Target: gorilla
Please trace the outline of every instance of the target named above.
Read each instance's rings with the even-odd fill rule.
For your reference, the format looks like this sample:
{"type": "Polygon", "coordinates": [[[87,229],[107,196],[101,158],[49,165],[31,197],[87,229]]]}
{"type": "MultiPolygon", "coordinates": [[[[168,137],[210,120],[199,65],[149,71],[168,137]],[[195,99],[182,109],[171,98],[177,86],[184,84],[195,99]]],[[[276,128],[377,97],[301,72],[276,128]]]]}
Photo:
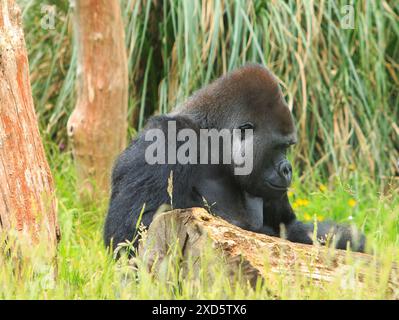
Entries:
{"type": "MultiPolygon", "coordinates": [[[[203,207],[233,224],[247,230],[274,236],[284,235],[290,241],[308,244],[313,244],[314,223],[306,224],[298,221],[288,199],[287,191],[292,179],[292,167],[286,157],[287,149],[297,142],[293,118],[280,89],[276,77],[265,67],[255,64],[248,64],[220,78],[196,92],[171,113],[150,118],[145,128],[116,161],[112,175],[112,188],[110,202],[104,230],[104,238],[106,246],[115,249],[118,244],[127,240],[132,241],[138,222],[148,227],[158,209],[161,205],[170,203],[174,209],[182,208],[203,207]],[[197,153],[183,164],[173,161],[149,163],[146,153],[154,142],[154,136],[148,140],[149,133],[164,133],[166,155],[173,147],[183,147],[186,139],[178,139],[170,135],[172,121],[177,132],[189,129],[200,135],[201,130],[208,129],[226,130],[242,133],[233,137],[232,162],[221,163],[219,155],[211,161],[212,154],[201,161],[197,153]],[[247,174],[236,174],[234,170],[241,165],[234,159],[243,154],[243,146],[252,145],[252,170],[247,174]],[[172,178],[172,195],[167,189],[172,178]],[[248,139],[247,131],[252,133],[248,139]]],[[[319,222],[317,226],[317,240],[323,244],[328,236],[333,236],[335,248],[346,249],[348,244],[355,251],[364,251],[365,237],[348,226],[336,224],[332,222],[319,222]]],[[[193,144],[201,151],[208,144],[201,144],[197,141],[193,144]]],[[[157,150],[154,155],[161,156],[157,150]]]]}

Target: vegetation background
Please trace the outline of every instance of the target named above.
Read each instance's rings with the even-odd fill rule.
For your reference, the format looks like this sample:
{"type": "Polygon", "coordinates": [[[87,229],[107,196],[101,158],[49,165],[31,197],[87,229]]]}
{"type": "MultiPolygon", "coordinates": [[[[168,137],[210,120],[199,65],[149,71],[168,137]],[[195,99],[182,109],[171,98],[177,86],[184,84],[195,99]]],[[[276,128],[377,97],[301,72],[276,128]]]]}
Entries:
{"type": "MultiPolygon", "coordinates": [[[[353,29],[343,28],[342,21],[347,13],[347,1],[278,0],[264,1],[223,0],[196,1],[156,0],[151,1],[121,0],[126,36],[129,73],[129,136],[133,137],[150,115],[167,112],[197,89],[228,71],[251,61],[265,64],[280,78],[282,88],[297,123],[299,142],[292,152],[296,179],[289,196],[300,218],[308,221],[330,219],[347,223],[353,222],[367,234],[369,251],[382,259],[386,276],[393,261],[399,262],[399,189],[396,164],[399,158],[399,5],[396,1],[351,1],[354,17],[353,29]]],[[[75,104],[76,46],[73,42],[72,7],[68,1],[18,0],[23,12],[23,23],[29,55],[33,96],[51,168],[56,181],[62,237],[58,258],[58,271],[41,270],[22,261],[20,271],[15,273],[9,261],[0,259],[0,298],[270,298],[269,293],[260,286],[254,289],[244,284],[232,285],[226,282],[221,269],[205,264],[201,280],[181,281],[179,270],[172,270],[154,280],[142,267],[134,275],[124,259],[116,263],[103,247],[101,236],[106,204],[90,207],[79,202],[74,187],[75,175],[66,133],[66,122],[75,104]],[[43,4],[56,5],[55,29],[42,29],[43,4]],[[57,280],[53,282],[46,280],[49,272],[57,272],[57,280]]],[[[282,277],[276,293],[282,298],[386,298],[399,297],[399,288],[390,288],[386,277],[376,279],[371,268],[370,279],[365,286],[353,286],[343,292],[336,281],[322,289],[310,282],[303,291],[298,278],[298,286],[287,290],[282,277]]]]}

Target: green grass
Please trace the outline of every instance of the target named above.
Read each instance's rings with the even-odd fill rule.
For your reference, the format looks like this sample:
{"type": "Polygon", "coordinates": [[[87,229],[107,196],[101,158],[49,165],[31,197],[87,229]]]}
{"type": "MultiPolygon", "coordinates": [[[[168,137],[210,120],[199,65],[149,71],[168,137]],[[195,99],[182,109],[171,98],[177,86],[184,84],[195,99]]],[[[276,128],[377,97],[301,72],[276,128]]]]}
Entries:
{"type": "MultiPolygon", "coordinates": [[[[211,252],[205,253],[198,278],[191,273],[183,282],[182,270],[176,267],[176,256],[172,255],[156,278],[147,271],[139,262],[137,271],[133,269],[125,258],[115,262],[103,246],[102,234],[106,205],[94,207],[81,204],[74,190],[75,178],[71,157],[68,152],[59,154],[55,145],[48,142],[48,149],[53,145],[53,152],[49,152],[50,162],[54,172],[59,204],[59,221],[61,228],[62,238],[58,248],[56,280],[52,281],[51,275],[54,271],[39,258],[42,248],[32,249],[31,259],[10,258],[0,255],[0,299],[161,299],[270,299],[276,296],[283,299],[378,299],[399,297],[399,288],[394,288],[393,292],[388,291],[386,276],[379,279],[374,278],[376,267],[372,265],[366,267],[367,282],[363,287],[359,286],[345,290],[340,287],[340,278],[335,281],[320,288],[316,283],[306,283],[302,277],[295,278],[296,286],[288,285],[284,276],[272,276],[277,285],[273,288],[273,296],[261,285],[253,289],[242,280],[232,284],[227,280],[226,271],[220,258],[215,262],[211,252]]],[[[382,263],[381,272],[384,276],[389,272],[392,262],[399,263],[399,210],[398,185],[385,186],[381,191],[372,181],[354,171],[345,180],[333,179],[329,182],[322,182],[329,190],[320,190],[321,180],[313,177],[302,181],[296,179],[290,194],[291,202],[297,205],[296,210],[300,219],[309,219],[306,215],[313,215],[346,223],[353,222],[366,233],[369,252],[373,252],[382,263]],[[347,203],[351,199],[356,199],[356,204],[353,208],[347,203]]]]}

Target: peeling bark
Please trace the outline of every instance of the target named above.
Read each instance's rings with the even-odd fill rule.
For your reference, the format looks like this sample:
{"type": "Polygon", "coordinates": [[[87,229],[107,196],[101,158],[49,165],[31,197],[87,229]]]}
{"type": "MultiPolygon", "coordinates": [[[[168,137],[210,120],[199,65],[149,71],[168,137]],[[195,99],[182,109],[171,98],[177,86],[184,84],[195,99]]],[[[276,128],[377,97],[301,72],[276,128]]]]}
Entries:
{"type": "MultiPolygon", "coordinates": [[[[218,217],[212,215],[200,208],[174,210],[156,215],[139,246],[139,255],[145,262],[149,270],[153,270],[154,274],[158,272],[166,258],[171,254],[170,246],[177,241],[182,261],[199,261],[201,254],[211,245],[217,256],[223,256],[231,276],[232,281],[236,278],[238,270],[242,270],[243,277],[254,286],[259,278],[264,279],[271,293],[278,285],[276,275],[282,275],[288,284],[298,280],[298,276],[317,285],[338,281],[343,289],[356,285],[361,285],[366,276],[365,271],[369,266],[375,266],[374,270],[378,270],[378,263],[371,255],[359,253],[350,253],[340,250],[324,247],[294,243],[283,239],[247,231],[230,224],[218,217]]],[[[388,282],[390,288],[398,288],[398,268],[393,267],[388,282]]],[[[199,275],[201,266],[197,266],[199,275]]]]}
{"type": "Polygon", "coordinates": [[[38,127],[31,91],[28,61],[21,21],[20,10],[13,0],[0,0],[0,228],[0,232],[14,228],[29,234],[35,243],[44,232],[49,240],[50,247],[55,248],[59,234],[56,212],[56,200],[54,196],[54,186],[52,176],[47,162],[38,127]]]}
{"type": "Polygon", "coordinates": [[[124,29],[118,0],[78,0],[74,2],[75,8],[74,19],[75,37],[79,49],[77,74],[78,78],[77,89],[77,104],[68,122],[67,129],[72,144],[78,180],[78,189],[82,195],[96,198],[100,198],[107,194],[109,190],[110,175],[115,158],[126,147],[127,121],[128,83],[127,62],[125,46],[124,29]]]}

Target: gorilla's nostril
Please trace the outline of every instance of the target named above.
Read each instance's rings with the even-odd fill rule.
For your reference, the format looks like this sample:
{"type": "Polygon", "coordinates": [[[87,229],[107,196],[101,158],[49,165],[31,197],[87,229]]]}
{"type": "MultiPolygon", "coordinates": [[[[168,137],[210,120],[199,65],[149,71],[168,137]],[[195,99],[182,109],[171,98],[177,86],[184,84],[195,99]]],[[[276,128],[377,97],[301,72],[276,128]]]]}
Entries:
{"type": "Polygon", "coordinates": [[[279,171],[281,175],[287,178],[289,178],[291,176],[292,172],[292,168],[289,162],[287,161],[285,161],[280,164],[280,166],[279,171]]]}

